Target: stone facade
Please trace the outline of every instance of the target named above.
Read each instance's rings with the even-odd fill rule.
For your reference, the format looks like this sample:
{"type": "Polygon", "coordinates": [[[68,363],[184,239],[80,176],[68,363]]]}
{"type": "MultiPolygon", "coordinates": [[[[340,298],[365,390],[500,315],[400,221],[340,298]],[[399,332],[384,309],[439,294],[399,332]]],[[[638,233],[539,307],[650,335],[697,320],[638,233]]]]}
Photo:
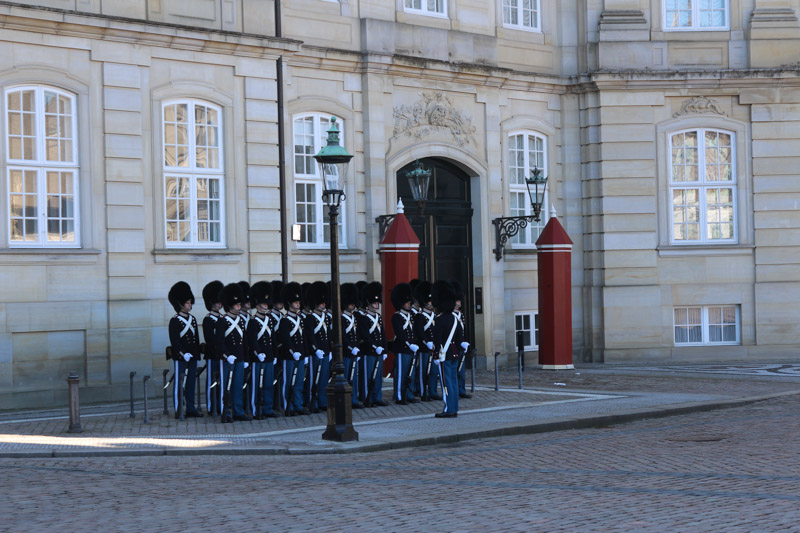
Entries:
{"type": "Polygon", "coordinates": [[[670,28],[679,15],[668,13],[661,0],[541,0],[533,29],[511,24],[500,0],[444,0],[445,14],[405,8],[409,0],[283,0],[278,7],[268,0],[43,0],[0,3],[0,84],[4,91],[18,87],[51,87],[74,96],[78,163],[78,247],[21,246],[12,240],[8,122],[3,120],[0,268],[0,404],[4,407],[63,404],[67,372],[79,369],[85,401],[126,398],[129,371],[157,375],[166,365],[167,323],[172,311],[165,297],[171,284],[183,278],[197,295],[196,317],[205,315],[200,293],[205,282],[280,278],[282,241],[287,247],[290,280],[307,281],[329,277],[327,247],[300,243],[280,231],[281,222],[298,223],[294,119],[335,115],[343,123],[343,145],[354,155],[343,218],[342,281],[379,277],[377,216],[395,212],[398,170],[419,158],[441,158],[461,168],[472,184],[472,283],[483,290],[484,313],[475,317],[476,345],[480,354],[513,351],[516,313],[537,310],[536,254],[532,246],[507,245],[502,261],[495,261],[493,218],[512,214],[510,155],[517,135],[535,135],[544,140],[541,156],[549,179],[548,200],[574,242],[572,263],[574,354],[582,361],[705,360],[724,358],[792,357],[800,345],[800,182],[796,175],[800,110],[800,0],[727,0],[720,28],[704,29],[700,12],[691,13],[693,27],[670,28]],[[204,102],[220,110],[222,163],[221,246],[171,247],[166,232],[163,105],[176,101],[204,102]],[[703,217],[733,216],[731,240],[690,244],[676,241],[673,170],[675,134],[687,131],[722,132],[730,138],[733,203],[703,217]],[[734,310],[734,341],[677,343],[676,313],[688,307],[703,312],[705,336],[713,307],[734,310]],[[282,68],[285,149],[279,153],[278,68],[282,68]],[[281,213],[279,160],[285,158],[287,212],[281,213]]]}

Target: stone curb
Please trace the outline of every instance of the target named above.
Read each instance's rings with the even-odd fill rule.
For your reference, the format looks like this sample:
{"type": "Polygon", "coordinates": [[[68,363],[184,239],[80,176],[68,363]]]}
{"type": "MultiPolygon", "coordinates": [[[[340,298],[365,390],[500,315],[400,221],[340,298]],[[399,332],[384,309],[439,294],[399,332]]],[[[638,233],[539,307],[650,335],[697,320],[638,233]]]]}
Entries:
{"type": "Polygon", "coordinates": [[[311,455],[368,453],[415,447],[449,444],[470,440],[551,432],[576,429],[586,429],[623,424],[648,419],[661,418],[693,413],[740,407],[767,400],[800,394],[800,389],[771,394],[725,400],[677,404],[672,406],[636,409],[608,414],[590,415],[574,418],[569,417],[521,425],[517,424],[493,427],[460,433],[446,433],[371,444],[347,443],[327,448],[282,446],[175,449],[162,448],[102,450],[69,449],[48,451],[40,450],[0,451],[0,458],[64,458],[109,457],[176,456],[223,455],[237,456],[250,455],[311,455]]]}

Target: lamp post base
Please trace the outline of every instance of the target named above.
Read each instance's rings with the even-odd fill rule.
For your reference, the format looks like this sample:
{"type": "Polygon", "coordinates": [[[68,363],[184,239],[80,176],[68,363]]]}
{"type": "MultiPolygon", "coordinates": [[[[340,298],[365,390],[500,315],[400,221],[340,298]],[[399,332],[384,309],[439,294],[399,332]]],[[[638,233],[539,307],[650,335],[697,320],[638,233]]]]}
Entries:
{"type": "Polygon", "coordinates": [[[352,422],[352,388],[344,378],[342,374],[337,374],[334,382],[327,387],[326,392],[328,408],[327,409],[328,423],[325,431],[321,437],[325,440],[341,442],[358,441],[359,438],[358,433],[353,427],[352,422]]]}

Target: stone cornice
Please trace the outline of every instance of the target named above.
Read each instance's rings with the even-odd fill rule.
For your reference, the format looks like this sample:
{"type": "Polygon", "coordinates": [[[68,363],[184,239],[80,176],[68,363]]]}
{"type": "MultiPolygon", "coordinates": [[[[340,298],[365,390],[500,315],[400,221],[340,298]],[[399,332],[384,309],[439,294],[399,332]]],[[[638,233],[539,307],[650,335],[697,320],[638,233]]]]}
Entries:
{"type": "Polygon", "coordinates": [[[601,90],[613,90],[634,89],[647,90],[682,89],[689,88],[698,90],[721,89],[735,93],[737,89],[750,88],[762,88],[766,86],[781,87],[800,87],[800,67],[792,65],[786,68],[762,69],[683,71],[628,70],[624,71],[599,71],[583,74],[572,79],[571,91],[579,93],[601,90]]]}
{"type": "Polygon", "coordinates": [[[0,29],[16,30],[91,39],[97,39],[145,46],[166,47],[174,49],[230,54],[248,57],[260,57],[293,53],[299,49],[301,41],[290,39],[224,30],[206,29],[176,24],[118,17],[53,8],[36,7],[0,0],[0,29]]]}

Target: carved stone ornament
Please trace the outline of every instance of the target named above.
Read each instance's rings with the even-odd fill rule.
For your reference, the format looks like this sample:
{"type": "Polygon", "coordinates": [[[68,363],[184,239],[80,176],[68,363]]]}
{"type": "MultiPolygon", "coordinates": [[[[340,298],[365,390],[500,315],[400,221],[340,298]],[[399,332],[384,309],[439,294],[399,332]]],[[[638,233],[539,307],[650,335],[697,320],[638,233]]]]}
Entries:
{"type": "Polygon", "coordinates": [[[717,101],[708,98],[704,96],[697,96],[683,102],[681,109],[673,115],[674,118],[689,114],[706,114],[710,113],[717,114],[724,116],[728,116],[717,101]]]}
{"type": "Polygon", "coordinates": [[[449,130],[454,141],[460,146],[464,146],[470,143],[475,143],[474,135],[477,128],[472,124],[471,117],[455,109],[451,100],[441,92],[432,93],[423,93],[421,99],[411,106],[403,105],[393,108],[394,126],[392,140],[404,136],[419,139],[442,130],[449,130]]]}

